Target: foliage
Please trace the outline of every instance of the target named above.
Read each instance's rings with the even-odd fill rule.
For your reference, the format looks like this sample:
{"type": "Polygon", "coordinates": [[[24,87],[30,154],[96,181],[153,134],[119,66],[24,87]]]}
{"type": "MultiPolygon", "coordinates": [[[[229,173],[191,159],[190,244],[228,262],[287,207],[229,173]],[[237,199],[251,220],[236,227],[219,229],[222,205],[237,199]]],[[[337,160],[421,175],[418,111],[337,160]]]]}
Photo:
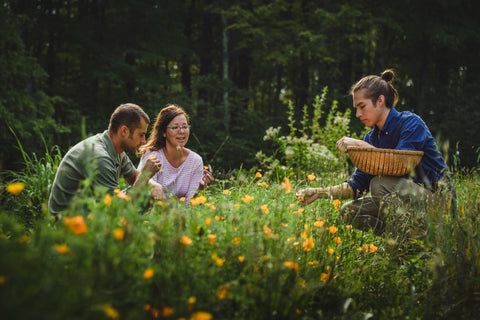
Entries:
{"type": "Polygon", "coordinates": [[[261,151],[257,153],[256,158],[260,163],[261,167],[265,169],[267,174],[271,174],[280,171],[283,175],[287,171],[293,169],[298,175],[313,172],[320,175],[324,172],[341,171],[345,168],[346,163],[346,159],[340,155],[336,148],[336,142],[341,138],[348,135],[356,138],[357,134],[351,134],[349,129],[350,117],[350,110],[348,109],[343,113],[338,111],[337,102],[333,101],[332,106],[322,126],[321,119],[323,112],[322,108],[325,104],[327,92],[327,88],[325,87],[321,96],[316,96],[313,106],[313,116],[309,117],[307,105],[303,109],[303,117],[300,123],[297,127],[294,113],[295,109],[291,101],[288,107],[289,133],[285,136],[280,135],[281,127],[267,129],[264,140],[271,141],[274,146],[274,154],[268,155],[261,151]]]}
{"type": "MultiPolygon", "coordinates": [[[[355,319],[360,318],[391,319],[422,318],[446,319],[451,318],[470,319],[478,312],[479,266],[478,194],[480,190],[478,172],[453,176],[458,192],[458,211],[452,216],[452,201],[441,189],[436,202],[424,213],[428,233],[423,237],[404,239],[376,236],[372,233],[355,230],[341,220],[338,214],[339,201],[319,200],[304,208],[294,197],[295,189],[319,186],[323,178],[310,174],[308,178],[296,176],[292,169],[273,179],[256,171],[237,170],[227,179],[221,179],[198,195],[186,206],[175,199],[148,204],[148,190],[142,187],[128,194],[108,195],[102,187],[92,188],[92,179],[88,179],[68,210],[56,219],[43,213],[26,222],[18,208],[41,200],[42,205],[29,207],[30,212],[45,207],[47,199],[41,191],[46,186],[44,180],[51,181],[53,168],[58,164],[59,155],[52,156],[48,153],[45,159],[26,157],[26,169],[14,177],[26,187],[13,188],[11,183],[2,190],[3,198],[0,209],[0,312],[7,318],[74,318],[83,319],[126,318],[145,319],[167,317],[194,319],[201,315],[217,318],[248,319],[282,318],[287,319],[355,319]],[[39,199],[33,190],[43,194],[39,199]]],[[[331,172],[331,184],[344,180],[337,172],[331,172]]]]}

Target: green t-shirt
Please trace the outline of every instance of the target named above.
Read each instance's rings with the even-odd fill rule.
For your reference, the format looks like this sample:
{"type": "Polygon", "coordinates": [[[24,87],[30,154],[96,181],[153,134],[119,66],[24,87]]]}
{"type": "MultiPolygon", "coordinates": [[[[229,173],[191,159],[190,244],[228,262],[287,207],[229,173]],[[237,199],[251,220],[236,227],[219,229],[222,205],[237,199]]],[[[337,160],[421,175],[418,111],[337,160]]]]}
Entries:
{"type": "Polygon", "coordinates": [[[80,181],[85,179],[90,176],[93,169],[95,172],[96,183],[106,187],[112,191],[119,187],[119,180],[122,175],[127,178],[134,174],[135,168],[133,164],[124,151],[120,154],[116,154],[113,143],[107,131],[88,138],[80,142],[69,150],[62,160],[57,170],[50,196],[48,204],[50,212],[55,214],[67,208],[72,198],[78,191],[80,181]]]}

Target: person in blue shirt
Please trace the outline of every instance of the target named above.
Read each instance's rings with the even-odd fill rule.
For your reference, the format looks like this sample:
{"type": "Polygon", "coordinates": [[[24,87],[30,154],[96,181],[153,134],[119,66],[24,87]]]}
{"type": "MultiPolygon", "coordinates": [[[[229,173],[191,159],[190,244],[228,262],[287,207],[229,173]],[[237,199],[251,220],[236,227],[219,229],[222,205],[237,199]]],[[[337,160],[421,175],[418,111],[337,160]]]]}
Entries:
{"type": "Polygon", "coordinates": [[[353,199],[344,204],[341,209],[341,214],[347,223],[352,223],[356,228],[366,230],[372,228],[380,234],[386,225],[380,209],[384,199],[388,199],[389,195],[396,194],[402,201],[409,201],[413,199],[425,201],[434,195],[439,181],[444,175],[447,167],[431,133],[423,120],[417,115],[409,111],[399,112],[394,108],[398,100],[398,93],[391,83],[395,73],[391,70],[385,70],[380,76],[370,75],[363,78],[353,85],[351,89],[356,116],[366,126],[372,128],[365,136],[363,140],[346,137],[341,138],[336,144],[337,150],[345,154],[348,146],[424,151],[420,164],[415,169],[415,174],[400,177],[374,176],[361,171],[357,168],[350,179],[338,185],[320,188],[308,188],[297,191],[297,197],[307,205],[320,198],[353,199]]]}

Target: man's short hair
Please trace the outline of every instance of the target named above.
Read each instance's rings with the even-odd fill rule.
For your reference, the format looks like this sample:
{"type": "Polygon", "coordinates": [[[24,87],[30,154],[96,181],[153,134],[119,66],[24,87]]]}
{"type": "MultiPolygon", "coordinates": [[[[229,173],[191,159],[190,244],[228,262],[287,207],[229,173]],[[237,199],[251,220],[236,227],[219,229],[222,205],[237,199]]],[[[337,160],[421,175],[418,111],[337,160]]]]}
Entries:
{"type": "Polygon", "coordinates": [[[111,116],[108,131],[116,133],[121,126],[126,125],[132,133],[133,132],[141,126],[141,119],[143,118],[148,125],[150,121],[148,116],[138,105],[130,103],[125,103],[127,104],[122,104],[115,109],[111,116]]]}

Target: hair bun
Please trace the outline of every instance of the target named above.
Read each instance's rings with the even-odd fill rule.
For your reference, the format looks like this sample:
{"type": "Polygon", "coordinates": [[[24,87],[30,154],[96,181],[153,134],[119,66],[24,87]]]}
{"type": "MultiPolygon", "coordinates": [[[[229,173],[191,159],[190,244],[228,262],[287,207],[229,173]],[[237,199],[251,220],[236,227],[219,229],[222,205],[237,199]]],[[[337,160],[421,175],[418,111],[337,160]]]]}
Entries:
{"type": "Polygon", "coordinates": [[[381,78],[387,82],[391,82],[393,79],[395,75],[393,71],[393,70],[388,69],[384,71],[383,71],[381,75],[381,78]]]}

